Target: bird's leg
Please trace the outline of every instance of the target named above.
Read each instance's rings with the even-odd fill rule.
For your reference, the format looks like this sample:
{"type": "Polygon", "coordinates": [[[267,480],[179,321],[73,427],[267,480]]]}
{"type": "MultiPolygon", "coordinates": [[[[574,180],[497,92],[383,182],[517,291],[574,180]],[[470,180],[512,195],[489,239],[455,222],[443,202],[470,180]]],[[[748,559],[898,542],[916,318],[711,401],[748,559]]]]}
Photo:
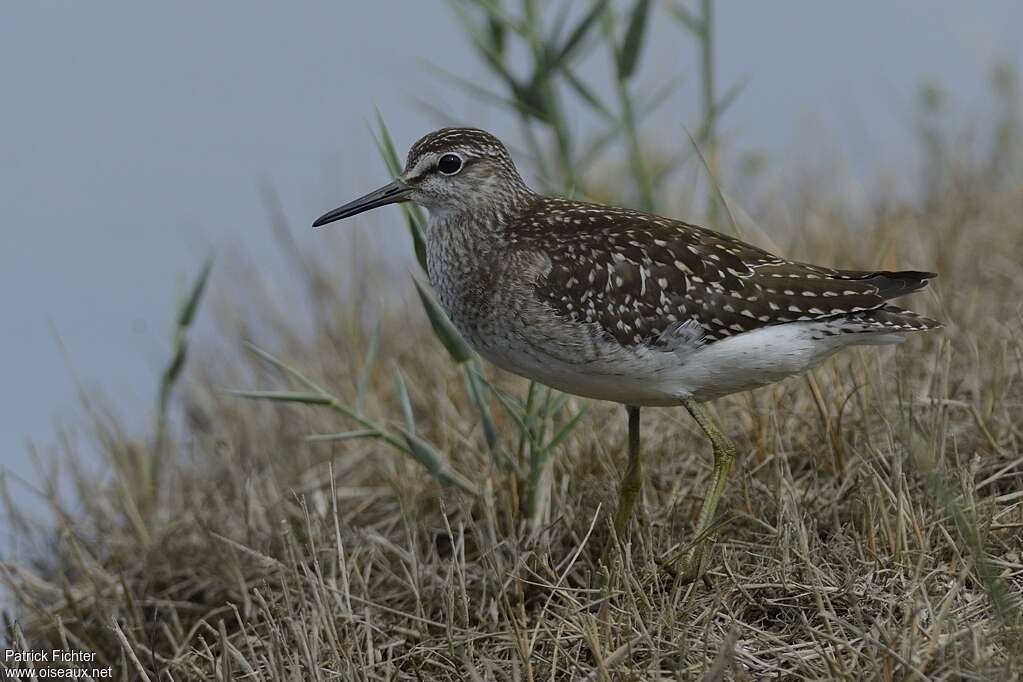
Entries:
{"type": "Polygon", "coordinates": [[[724,490],[727,478],[735,457],[736,449],[732,441],[719,430],[705,410],[695,400],[687,399],[683,404],[712,442],[714,460],[713,473],[713,484],[704,499],[694,536],[698,539],[695,545],[687,552],[683,561],[682,581],[692,582],[699,578],[703,553],[707,538],[701,538],[711,525],[720,498],[724,490]]]}
{"type": "Polygon", "coordinates": [[[636,406],[627,406],[628,418],[628,462],[625,474],[621,484],[618,506],[614,520],[614,527],[615,535],[621,542],[624,538],[624,532],[630,518],[633,508],[642,488],[642,473],[640,443],[640,408],[636,406]]]}

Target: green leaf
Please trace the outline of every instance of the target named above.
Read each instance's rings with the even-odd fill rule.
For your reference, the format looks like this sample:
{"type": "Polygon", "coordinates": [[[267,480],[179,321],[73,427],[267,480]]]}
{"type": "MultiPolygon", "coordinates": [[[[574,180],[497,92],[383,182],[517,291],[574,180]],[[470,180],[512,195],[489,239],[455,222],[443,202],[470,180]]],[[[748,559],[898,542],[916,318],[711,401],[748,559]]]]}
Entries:
{"type": "Polygon", "coordinates": [[[414,283],[434,332],[439,341],[443,344],[454,361],[458,363],[469,362],[474,356],[474,352],[468,344],[459,333],[440,306],[418,281],[413,277],[414,283]]]}
{"type": "Polygon", "coordinates": [[[322,405],[331,405],[335,400],[330,396],[325,394],[293,391],[261,391],[227,390],[228,394],[247,399],[280,402],[287,402],[322,405]]]}
{"type": "Polygon", "coordinates": [[[620,77],[624,80],[628,80],[634,74],[638,61],[638,57],[643,44],[644,36],[649,14],[650,0],[637,0],[632,11],[620,54],[618,64],[620,77]]]}

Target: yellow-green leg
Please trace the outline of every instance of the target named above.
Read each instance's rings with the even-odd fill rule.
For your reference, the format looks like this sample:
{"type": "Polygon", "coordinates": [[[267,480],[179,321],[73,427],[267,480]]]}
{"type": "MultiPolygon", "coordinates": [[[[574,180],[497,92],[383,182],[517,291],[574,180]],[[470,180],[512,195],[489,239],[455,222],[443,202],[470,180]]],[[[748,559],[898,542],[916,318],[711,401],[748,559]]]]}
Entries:
{"type": "MultiPolygon", "coordinates": [[[[736,450],[734,444],[717,427],[703,408],[695,400],[687,399],[683,404],[712,442],[714,461],[712,487],[705,496],[695,532],[697,538],[704,534],[711,525],[717,506],[726,484],[727,477],[734,461],[736,450]]],[[[703,537],[686,554],[683,560],[682,581],[691,582],[700,577],[703,551],[708,539],[703,537]]]]}
{"type": "Polygon", "coordinates": [[[642,486],[642,471],[640,447],[640,408],[636,406],[626,406],[628,414],[628,462],[625,474],[620,487],[618,506],[614,519],[614,527],[615,535],[621,542],[624,538],[624,533],[642,486]]]}

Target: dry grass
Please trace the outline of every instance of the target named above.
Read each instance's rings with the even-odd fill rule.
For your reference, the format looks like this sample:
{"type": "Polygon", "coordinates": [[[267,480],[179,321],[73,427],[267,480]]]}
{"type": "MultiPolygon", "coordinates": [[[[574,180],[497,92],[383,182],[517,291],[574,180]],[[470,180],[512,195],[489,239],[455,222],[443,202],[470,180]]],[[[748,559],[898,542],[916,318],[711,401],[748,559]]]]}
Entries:
{"type": "MultiPolygon", "coordinates": [[[[916,296],[912,307],[948,322],[944,332],[911,340],[897,350],[859,349],[840,355],[813,375],[713,404],[741,453],[721,507],[721,531],[710,558],[709,585],[679,586],[657,563],[688,540],[710,475],[710,449],[682,410],[644,410],[647,481],[629,543],[599,563],[623,459],[625,420],[621,407],[596,403],[555,456],[543,481],[539,520],[523,518],[520,477],[494,469],[460,373],[434,339],[417,303],[371,305],[394,280],[350,267],[350,251],[327,265],[305,257],[296,268],[308,288],[288,294],[282,306],[259,294],[266,284],[237,275],[233,290],[249,292],[256,313],[219,306],[228,348],[207,347],[190,372],[183,422],[169,437],[158,496],[147,485],[154,450],[93,402],[87,405],[106,472],[90,475],[71,444],[62,453],[74,472],[70,506],[49,495],[58,523],[32,532],[45,548],[45,562],[3,565],[0,574],[15,600],[6,633],[13,642],[94,651],[124,679],[479,679],[1019,679],[1023,668],[1023,341],[1023,269],[1023,185],[994,189],[983,177],[965,173],[922,205],[894,199],[859,219],[812,186],[783,209],[757,209],[772,239],[789,255],[831,264],[935,269],[942,274],[931,292],[916,296]],[[354,428],[332,411],[242,401],[223,394],[222,387],[284,385],[285,378],[240,347],[239,339],[252,339],[354,403],[374,320],[383,331],[362,409],[380,421],[399,424],[402,414],[391,366],[403,370],[419,431],[484,491],[476,499],[437,485],[420,466],[375,441],[307,443],[305,435],[354,428]]],[[[495,409],[505,451],[516,451],[514,426],[495,409]]],[[[498,383],[521,392],[519,380],[503,375],[498,383]]],[[[415,301],[409,281],[399,276],[408,301],[415,301]]]]}

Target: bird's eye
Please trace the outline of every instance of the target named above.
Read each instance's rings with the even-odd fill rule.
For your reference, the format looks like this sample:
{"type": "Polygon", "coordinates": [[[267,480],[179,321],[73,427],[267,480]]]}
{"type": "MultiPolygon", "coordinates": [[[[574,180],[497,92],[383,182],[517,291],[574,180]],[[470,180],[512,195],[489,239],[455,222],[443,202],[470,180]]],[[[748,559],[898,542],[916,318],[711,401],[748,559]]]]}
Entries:
{"type": "Polygon", "coordinates": [[[462,167],[462,159],[458,156],[454,154],[444,154],[439,160],[437,164],[437,169],[442,173],[446,175],[453,175],[459,172],[462,167]]]}

